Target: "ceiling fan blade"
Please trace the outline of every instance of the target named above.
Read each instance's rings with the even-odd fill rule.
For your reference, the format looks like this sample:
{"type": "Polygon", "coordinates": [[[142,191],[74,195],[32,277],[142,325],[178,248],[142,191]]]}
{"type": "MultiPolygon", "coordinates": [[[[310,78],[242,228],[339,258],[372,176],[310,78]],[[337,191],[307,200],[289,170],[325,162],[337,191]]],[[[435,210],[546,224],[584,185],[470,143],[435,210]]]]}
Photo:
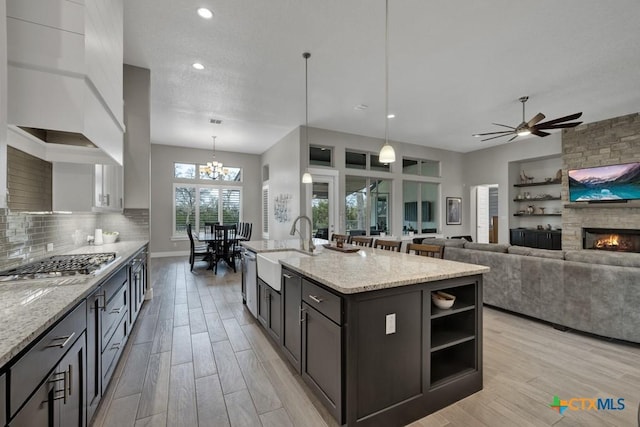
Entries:
{"type": "Polygon", "coordinates": [[[502,131],[485,133],[481,133],[473,134],[472,136],[478,137],[483,136],[492,135],[503,134],[507,134],[515,132],[512,130],[508,131],[502,131]]]}
{"type": "Polygon", "coordinates": [[[498,138],[503,137],[508,135],[506,134],[502,134],[504,135],[500,135],[484,139],[481,140],[481,142],[482,142],[498,138]]]}
{"type": "Polygon", "coordinates": [[[544,119],[545,117],[545,115],[541,113],[539,113],[533,117],[528,123],[527,121],[527,127],[529,127],[529,128],[533,126],[544,119]]]}
{"type": "Polygon", "coordinates": [[[570,123],[551,124],[551,125],[544,123],[541,124],[533,127],[533,129],[557,129],[570,128],[575,127],[581,124],[583,122],[568,122],[570,123]]]}
{"type": "Polygon", "coordinates": [[[579,112],[574,114],[558,118],[542,123],[535,127],[538,127],[548,125],[553,125],[566,121],[574,120],[580,118],[583,112],[579,112]]]}
{"type": "Polygon", "coordinates": [[[531,132],[534,135],[541,137],[545,137],[551,134],[547,132],[546,132],[536,129],[532,129],[531,132]]]}
{"type": "Polygon", "coordinates": [[[518,136],[517,134],[510,139],[509,140],[508,142],[510,142],[517,138],[518,136]]]}
{"type": "Polygon", "coordinates": [[[491,123],[494,125],[500,126],[515,130],[517,128],[510,126],[506,125],[497,123],[491,123]]]}

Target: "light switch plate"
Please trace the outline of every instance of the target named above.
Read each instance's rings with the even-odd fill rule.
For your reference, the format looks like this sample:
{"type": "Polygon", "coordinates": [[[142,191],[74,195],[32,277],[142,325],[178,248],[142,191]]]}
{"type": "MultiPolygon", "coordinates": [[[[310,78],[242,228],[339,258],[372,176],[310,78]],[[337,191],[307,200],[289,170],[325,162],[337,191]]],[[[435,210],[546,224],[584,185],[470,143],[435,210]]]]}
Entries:
{"type": "Polygon", "coordinates": [[[386,315],[386,334],[394,334],[396,331],[396,315],[397,314],[394,313],[386,315]]]}

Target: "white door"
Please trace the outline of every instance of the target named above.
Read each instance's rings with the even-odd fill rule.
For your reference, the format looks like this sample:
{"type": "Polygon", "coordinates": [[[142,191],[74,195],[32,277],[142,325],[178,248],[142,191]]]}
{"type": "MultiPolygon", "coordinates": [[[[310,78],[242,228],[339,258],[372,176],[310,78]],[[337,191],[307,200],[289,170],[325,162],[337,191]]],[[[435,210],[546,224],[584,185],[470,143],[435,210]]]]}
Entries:
{"type": "Polygon", "coordinates": [[[489,188],[486,186],[478,186],[476,189],[476,223],[477,231],[476,235],[478,243],[489,243],[489,188]]]}
{"type": "Polygon", "coordinates": [[[339,217],[338,213],[337,184],[337,171],[328,171],[316,169],[309,169],[313,180],[313,184],[307,184],[306,198],[307,214],[312,220],[313,226],[312,235],[319,238],[330,239],[332,234],[337,232],[336,222],[339,217]]]}

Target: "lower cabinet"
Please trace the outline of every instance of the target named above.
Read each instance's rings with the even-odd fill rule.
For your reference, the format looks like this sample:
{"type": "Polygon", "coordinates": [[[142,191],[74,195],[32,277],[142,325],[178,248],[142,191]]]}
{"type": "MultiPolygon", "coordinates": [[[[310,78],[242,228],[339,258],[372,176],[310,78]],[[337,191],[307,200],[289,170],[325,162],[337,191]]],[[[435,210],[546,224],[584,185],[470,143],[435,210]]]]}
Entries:
{"type": "Polygon", "coordinates": [[[130,299],[129,310],[129,325],[131,326],[136,320],[145,298],[147,283],[147,274],[146,270],[147,258],[147,253],[146,248],[136,254],[133,259],[129,264],[129,295],[130,299]]]}
{"type": "Polygon", "coordinates": [[[102,287],[100,287],[87,298],[87,320],[86,339],[87,343],[86,354],[87,361],[86,366],[86,391],[87,413],[87,420],[91,420],[99,404],[102,394],[102,383],[101,358],[102,360],[101,320],[105,302],[102,287]]]}
{"type": "Polygon", "coordinates": [[[4,426],[6,423],[6,380],[5,374],[1,374],[0,377],[0,425],[4,426]]]}
{"type": "Polygon", "coordinates": [[[525,229],[510,229],[510,243],[511,245],[554,250],[561,250],[561,232],[556,231],[525,229]]]}
{"type": "Polygon", "coordinates": [[[258,311],[257,315],[260,322],[267,330],[274,339],[278,342],[280,341],[281,329],[281,300],[280,293],[276,291],[258,277],[258,311]]]}
{"type": "Polygon", "coordinates": [[[33,348],[24,355],[10,368],[11,378],[9,387],[11,399],[11,407],[10,414],[12,418],[8,425],[29,427],[46,426],[86,426],[85,385],[84,376],[86,365],[85,320],[86,306],[84,302],[62,320],[47,334],[37,342],[33,348]],[[25,401],[25,396],[31,396],[25,401]]]}
{"type": "Polygon", "coordinates": [[[302,307],[302,370],[301,374],[304,381],[308,384],[334,417],[340,421],[342,414],[342,364],[341,360],[342,350],[342,328],[325,316],[319,311],[311,307],[304,301],[302,307]]]}
{"type": "Polygon", "coordinates": [[[290,271],[284,271],[282,277],[282,348],[285,355],[299,374],[301,372],[302,336],[301,322],[302,312],[302,277],[290,271]]]}

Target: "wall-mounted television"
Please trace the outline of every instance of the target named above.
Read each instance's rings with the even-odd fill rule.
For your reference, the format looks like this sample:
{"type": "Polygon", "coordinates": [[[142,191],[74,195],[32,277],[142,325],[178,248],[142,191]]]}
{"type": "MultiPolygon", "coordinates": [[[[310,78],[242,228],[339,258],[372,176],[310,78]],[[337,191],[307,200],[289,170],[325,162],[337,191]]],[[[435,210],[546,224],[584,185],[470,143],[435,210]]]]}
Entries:
{"type": "Polygon", "coordinates": [[[633,200],[640,199],[640,162],[606,166],[569,170],[568,174],[569,180],[569,198],[570,202],[623,202],[629,200],[633,200]]]}

